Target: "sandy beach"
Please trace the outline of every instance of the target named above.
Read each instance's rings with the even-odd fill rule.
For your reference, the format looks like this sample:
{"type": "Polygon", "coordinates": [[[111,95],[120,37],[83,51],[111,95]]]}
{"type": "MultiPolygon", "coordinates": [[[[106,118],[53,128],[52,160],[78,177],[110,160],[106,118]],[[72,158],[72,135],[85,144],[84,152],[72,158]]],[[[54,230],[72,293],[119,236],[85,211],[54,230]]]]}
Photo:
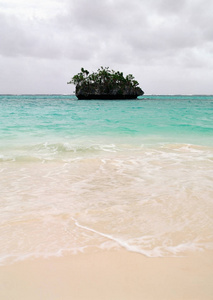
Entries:
{"type": "Polygon", "coordinates": [[[1,218],[0,231],[0,300],[213,300],[213,197],[212,185],[213,141],[212,96],[174,95],[151,95],[140,100],[118,101],[78,101],[73,97],[62,95],[0,95],[0,185],[1,197],[0,214],[1,218]]]}
{"type": "Polygon", "coordinates": [[[0,267],[0,299],[9,300],[68,300],[72,299],[77,300],[103,300],[107,299],[114,300],[137,300],[141,299],[152,300],[156,299],[161,300],[212,300],[213,290],[213,252],[204,252],[180,258],[148,258],[142,255],[121,250],[111,251],[101,251],[94,253],[87,253],[67,256],[56,258],[27,260],[9,265],[0,267]]]}

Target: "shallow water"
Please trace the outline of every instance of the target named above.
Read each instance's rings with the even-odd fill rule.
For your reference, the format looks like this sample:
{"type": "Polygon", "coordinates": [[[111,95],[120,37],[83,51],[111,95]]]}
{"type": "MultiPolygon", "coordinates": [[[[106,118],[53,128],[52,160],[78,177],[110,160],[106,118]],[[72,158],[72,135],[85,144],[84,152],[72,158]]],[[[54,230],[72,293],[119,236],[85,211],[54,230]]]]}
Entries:
{"type": "Polygon", "coordinates": [[[89,249],[116,248],[123,247],[130,251],[138,252],[147,256],[176,256],[183,255],[191,251],[198,251],[213,248],[213,106],[213,96],[145,96],[138,100],[122,101],[77,101],[74,96],[48,95],[37,95],[7,96],[1,95],[0,100],[0,185],[1,194],[0,211],[1,216],[0,237],[1,241],[0,258],[3,264],[33,256],[61,255],[65,252],[75,253],[89,249]]]}

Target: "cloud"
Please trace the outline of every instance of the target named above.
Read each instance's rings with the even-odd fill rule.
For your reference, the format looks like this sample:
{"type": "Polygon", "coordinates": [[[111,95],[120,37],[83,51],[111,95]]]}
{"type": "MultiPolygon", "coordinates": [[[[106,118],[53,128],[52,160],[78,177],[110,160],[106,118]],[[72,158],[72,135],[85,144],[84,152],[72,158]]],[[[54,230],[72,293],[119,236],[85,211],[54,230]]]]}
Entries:
{"type": "Polygon", "coordinates": [[[95,30],[95,32],[99,32],[102,30],[109,30],[114,27],[118,23],[118,19],[116,17],[116,12],[111,2],[105,0],[101,1],[97,0],[89,1],[85,0],[82,0],[78,1],[73,1],[71,6],[70,9],[70,13],[76,25],[77,24],[85,30],[88,31],[95,30]]]}
{"type": "Polygon", "coordinates": [[[49,35],[50,32],[47,24],[42,24],[38,22],[31,20],[20,20],[19,18],[12,16],[6,17],[1,14],[0,17],[0,29],[1,41],[0,54],[4,56],[15,56],[46,57],[58,57],[59,53],[59,50],[57,46],[55,34],[49,35]]]}
{"type": "MultiPolygon", "coordinates": [[[[0,0],[0,35],[1,39],[0,50],[0,56],[7,59],[8,63],[17,59],[27,60],[32,69],[36,67],[38,73],[42,71],[42,63],[51,71],[56,69],[51,65],[67,64],[63,67],[66,71],[68,66],[72,66],[72,72],[78,71],[81,66],[94,70],[102,65],[121,69],[130,73],[135,73],[140,76],[139,68],[143,68],[150,72],[167,68],[181,70],[187,72],[187,69],[200,70],[210,70],[213,65],[212,51],[213,47],[213,30],[211,24],[212,20],[213,2],[209,0],[181,0],[177,1],[165,0],[134,0],[130,1],[124,0],[96,0],[92,1],[84,0],[65,0],[43,1],[39,0],[19,1],[20,6],[13,0],[8,0],[6,4],[2,5],[0,0]]],[[[10,68],[14,69],[15,65],[10,64],[10,68]]]]}
{"type": "Polygon", "coordinates": [[[56,58],[65,57],[72,59],[86,60],[99,57],[103,58],[104,53],[108,57],[110,52],[116,61],[120,53],[122,61],[129,58],[134,53],[141,59],[150,61],[150,56],[160,58],[175,55],[182,50],[197,47],[203,47],[206,42],[211,42],[213,31],[206,18],[209,20],[210,16],[209,12],[203,12],[197,17],[201,2],[196,0],[193,5],[190,0],[183,0],[176,2],[165,0],[159,0],[158,2],[151,0],[116,1],[104,0],[100,1],[96,0],[92,2],[85,0],[74,0],[67,3],[67,10],[57,14],[49,19],[42,19],[38,18],[24,19],[12,16],[6,17],[2,15],[0,19],[1,36],[2,38],[0,52],[3,55],[16,56],[24,55],[32,57],[56,58]]]}

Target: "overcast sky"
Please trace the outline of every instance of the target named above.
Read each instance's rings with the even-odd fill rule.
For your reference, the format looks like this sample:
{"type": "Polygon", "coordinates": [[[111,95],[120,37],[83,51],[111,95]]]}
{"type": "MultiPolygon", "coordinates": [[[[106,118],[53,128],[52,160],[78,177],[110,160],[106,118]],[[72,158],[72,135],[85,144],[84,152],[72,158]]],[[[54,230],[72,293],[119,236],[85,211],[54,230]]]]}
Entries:
{"type": "Polygon", "coordinates": [[[146,94],[213,94],[213,0],[207,0],[52,0],[0,0],[0,93],[46,93],[50,94],[59,93],[66,94],[73,93],[75,87],[65,84],[83,67],[91,71],[95,71],[101,66],[107,66],[115,70],[123,71],[125,75],[132,73],[146,94]]]}

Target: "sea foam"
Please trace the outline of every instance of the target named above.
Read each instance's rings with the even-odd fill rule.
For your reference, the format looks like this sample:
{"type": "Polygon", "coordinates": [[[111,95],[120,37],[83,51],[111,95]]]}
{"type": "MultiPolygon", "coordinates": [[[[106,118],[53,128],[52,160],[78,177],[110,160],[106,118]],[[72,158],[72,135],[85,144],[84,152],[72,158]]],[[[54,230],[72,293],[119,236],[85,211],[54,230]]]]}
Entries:
{"type": "Polygon", "coordinates": [[[213,203],[212,199],[213,159],[213,122],[211,113],[213,99],[209,97],[203,100],[191,97],[162,97],[150,96],[152,100],[116,101],[77,101],[66,96],[35,96],[0,96],[1,141],[0,146],[0,182],[1,198],[0,211],[1,215],[0,226],[0,259],[2,264],[35,257],[45,257],[62,255],[66,253],[76,253],[90,250],[99,251],[110,249],[124,249],[151,257],[181,256],[193,251],[202,251],[213,248],[213,203]]]}

